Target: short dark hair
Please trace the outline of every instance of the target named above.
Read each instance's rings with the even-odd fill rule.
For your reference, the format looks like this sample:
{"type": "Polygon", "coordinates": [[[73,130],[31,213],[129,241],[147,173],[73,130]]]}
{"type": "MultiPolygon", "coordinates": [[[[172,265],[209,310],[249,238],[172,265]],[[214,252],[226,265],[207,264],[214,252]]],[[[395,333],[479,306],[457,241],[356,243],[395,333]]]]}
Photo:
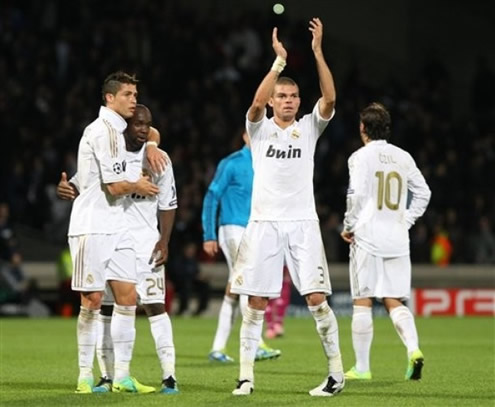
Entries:
{"type": "Polygon", "coordinates": [[[373,140],[383,139],[388,140],[391,134],[391,119],[390,114],[383,104],[374,102],[363,109],[360,113],[360,120],[364,127],[364,131],[369,138],[373,140]]]}
{"type": "MultiPolygon", "coordinates": [[[[280,76],[276,81],[275,85],[285,85],[296,86],[298,89],[299,92],[299,88],[297,84],[292,78],[284,76],[280,76]]],[[[274,87],[272,92],[272,96],[276,95],[275,94],[275,87],[274,87]]]]}
{"type": "Polygon", "coordinates": [[[104,81],[102,88],[102,96],[103,104],[106,105],[106,100],[105,95],[109,93],[115,96],[120,89],[123,84],[136,84],[139,82],[135,76],[136,75],[131,75],[126,73],[122,71],[118,71],[108,75],[104,81]]]}
{"type": "Polygon", "coordinates": [[[296,82],[291,78],[286,76],[282,76],[278,78],[276,82],[276,85],[289,85],[298,86],[296,82]]]}
{"type": "Polygon", "coordinates": [[[150,110],[146,105],[142,104],[136,104],[136,111],[139,110],[143,110],[149,112],[151,116],[151,112],[150,110]]]}
{"type": "Polygon", "coordinates": [[[152,115],[150,110],[146,105],[142,104],[136,104],[136,108],[133,116],[129,118],[126,119],[126,120],[129,124],[137,117],[137,113],[140,111],[147,112],[150,116],[151,121],[152,119],[152,115]]]}

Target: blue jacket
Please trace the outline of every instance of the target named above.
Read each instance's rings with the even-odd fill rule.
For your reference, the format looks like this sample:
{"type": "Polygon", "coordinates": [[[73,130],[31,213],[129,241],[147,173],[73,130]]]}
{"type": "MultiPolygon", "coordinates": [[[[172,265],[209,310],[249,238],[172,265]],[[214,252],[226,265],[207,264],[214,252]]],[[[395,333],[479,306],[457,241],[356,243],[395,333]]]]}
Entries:
{"type": "Polygon", "coordinates": [[[252,158],[250,149],[245,145],[241,150],[236,151],[220,161],[213,179],[204,198],[202,214],[203,237],[204,241],[211,240],[217,240],[217,217],[218,219],[218,226],[227,225],[237,225],[245,227],[247,225],[250,213],[253,178],[252,158]],[[218,210],[220,211],[219,217],[218,210]]]}

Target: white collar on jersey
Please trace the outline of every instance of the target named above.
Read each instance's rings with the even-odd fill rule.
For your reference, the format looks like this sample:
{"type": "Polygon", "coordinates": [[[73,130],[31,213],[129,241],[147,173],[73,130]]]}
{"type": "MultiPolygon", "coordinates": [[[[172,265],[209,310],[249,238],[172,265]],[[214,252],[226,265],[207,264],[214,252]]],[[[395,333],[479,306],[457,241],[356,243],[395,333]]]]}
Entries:
{"type": "Polygon", "coordinates": [[[381,145],[389,143],[386,140],[382,139],[378,139],[376,140],[371,140],[366,144],[368,145],[372,143],[374,144],[372,145],[381,145]]]}
{"type": "Polygon", "coordinates": [[[127,126],[127,123],[124,118],[117,113],[113,110],[106,107],[106,106],[102,106],[100,107],[99,116],[103,119],[108,120],[115,129],[121,133],[123,133],[127,126]]]}

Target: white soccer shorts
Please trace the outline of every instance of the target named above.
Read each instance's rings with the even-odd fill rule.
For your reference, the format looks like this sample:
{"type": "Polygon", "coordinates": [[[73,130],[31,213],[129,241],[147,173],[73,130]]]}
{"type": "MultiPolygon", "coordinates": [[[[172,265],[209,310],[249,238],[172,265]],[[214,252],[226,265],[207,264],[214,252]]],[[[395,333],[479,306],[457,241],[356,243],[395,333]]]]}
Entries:
{"type": "Polygon", "coordinates": [[[143,258],[137,258],[137,268],[138,282],[137,286],[138,302],[141,304],[151,304],[158,303],[165,304],[165,266],[154,267],[154,265],[149,263],[149,259],[143,258]]]}
{"type": "Polygon", "coordinates": [[[331,287],[326,259],[318,221],[311,220],[303,221],[281,221],[277,222],[263,221],[257,221],[249,222],[242,238],[235,266],[231,289],[232,293],[272,298],[276,298],[280,296],[283,278],[283,265],[287,265],[293,283],[301,295],[305,295],[315,292],[321,292],[327,295],[331,295],[331,287]]]}
{"type": "Polygon", "coordinates": [[[242,226],[234,225],[224,225],[219,227],[218,234],[218,239],[219,245],[225,257],[228,267],[229,272],[229,276],[228,281],[231,282],[233,274],[233,269],[242,237],[244,232],[246,228],[242,226]]]}
{"type": "MultiPolygon", "coordinates": [[[[137,283],[136,288],[138,299],[138,304],[146,304],[165,303],[165,266],[154,267],[154,265],[149,263],[149,259],[143,258],[136,258],[137,270],[137,283]]],[[[102,302],[103,305],[114,305],[114,297],[110,287],[107,283],[102,302]]]]}
{"type": "Polygon", "coordinates": [[[409,299],[411,288],[411,264],[409,255],[392,258],[377,257],[369,253],[355,244],[352,244],[350,250],[350,278],[351,294],[353,299],[370,298],[375,298],[379,299],[388,298],[397,298],[403,300],[409,299]]]}
{"type": "Polygon", "coordinates": [[[99,291],[104,291],[106,280],[114,280],[133,283],[137,282],[135,254],[133,242],[127,231],[116,234],[92,234],[69,237],[69,245],[73,266],[73,272],[71,286],[74,291],[82,291],[86,292],[99,291]]]}

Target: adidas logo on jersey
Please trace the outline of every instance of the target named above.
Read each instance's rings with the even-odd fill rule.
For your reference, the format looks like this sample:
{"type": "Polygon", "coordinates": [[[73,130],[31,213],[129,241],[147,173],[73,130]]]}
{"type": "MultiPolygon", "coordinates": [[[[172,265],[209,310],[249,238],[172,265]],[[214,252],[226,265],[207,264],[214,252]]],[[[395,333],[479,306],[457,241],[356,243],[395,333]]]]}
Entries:
{"type": "Polygon", "coordinates": [[[269,145],[269,147],[266,153],[266,157],[272,158],[283,159],[288,158],[286,159],[295,158],[301,158],[302,150],[299,148],[292,148],[292,145],[288,145],[289,149],[285,151],[286,150],[283,150],[275,149],[273,145],[269,145]]]}

